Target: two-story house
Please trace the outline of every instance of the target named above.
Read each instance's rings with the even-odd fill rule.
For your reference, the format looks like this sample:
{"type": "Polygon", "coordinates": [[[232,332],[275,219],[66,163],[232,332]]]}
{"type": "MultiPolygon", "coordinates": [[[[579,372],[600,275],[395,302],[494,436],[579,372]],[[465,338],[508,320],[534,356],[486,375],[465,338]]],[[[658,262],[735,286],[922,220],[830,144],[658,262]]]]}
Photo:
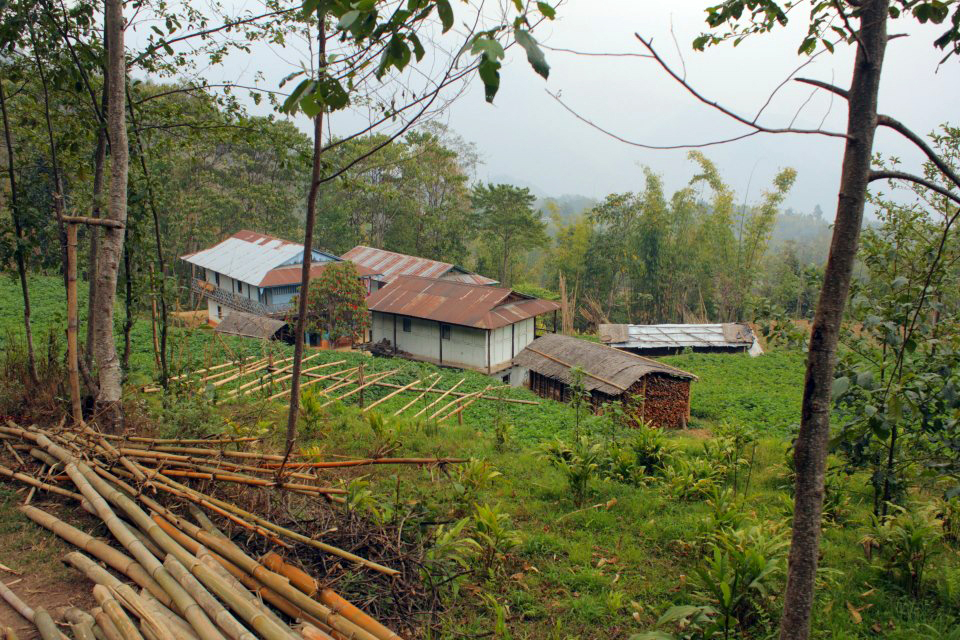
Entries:
{"type": "MultiPolygon", "coordinates": [[[[251,231],[244,230],[236,233],[212,247],[180,257],[193,267],[192,289],[207,300],[208,322],[215,325],[232,312],[236,311],[263,316],[283,317],[290,308],[291,299],[299,290],[305,250],[304,245],[251,231]]],[[[328,265],[342,260],[336,256],[316,249],[312,251],[311,278],[317,278],[328,265]]],[[[355,265],[369,292],[371,277],[376,274],[366,267],[355,265]]]]}

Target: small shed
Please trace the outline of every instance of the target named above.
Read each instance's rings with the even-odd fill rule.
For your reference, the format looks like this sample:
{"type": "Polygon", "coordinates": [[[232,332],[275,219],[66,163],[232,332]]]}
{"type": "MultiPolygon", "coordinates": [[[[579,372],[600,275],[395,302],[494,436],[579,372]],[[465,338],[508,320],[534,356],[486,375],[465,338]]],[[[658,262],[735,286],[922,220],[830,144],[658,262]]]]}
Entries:
{"type": "Polygon", "coordinates": [[[265,316],[261,316],[239,311],[234,311],[225,317],[215,328],[215,332],[266,340],[273,339],[286,325],[285,321],[265,316]]]}
{"type": "Polygon", "coordinates": [[[761,355],[763,351],[751,327],[744,323],[719,323],[717,324],[671,324],[649,325],[623,324],[601,324],[598,328],[598,335],[603,343],[615,348],[640,355],[652,356],[673,355],[688,349],[698,353],[733,353],[746,352],[752,356],[761,355]]]}
{"type": "Polygon", "coordinates": [[[693,374],[662,363],[603,345],[559,334],[547,334],[535,340],[515,357],[514,364],[528,370],[528,387],[542,397],[565,401],[570,400],[571,369],[578,366],[583,372],[582,383],[591,396],[592,405],[597,408],[608,402],[619,400],[636,408],[636,418],[664,428],[682,428],[687,425],[690,415],[690,383],[698,378],[693,374]]]}

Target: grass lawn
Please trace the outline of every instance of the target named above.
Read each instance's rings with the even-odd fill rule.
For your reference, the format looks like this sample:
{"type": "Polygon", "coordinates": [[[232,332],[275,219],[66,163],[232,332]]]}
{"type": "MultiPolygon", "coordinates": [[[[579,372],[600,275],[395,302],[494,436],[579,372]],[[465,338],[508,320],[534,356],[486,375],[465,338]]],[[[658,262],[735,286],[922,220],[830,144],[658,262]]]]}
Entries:
{"type": "MultiPolygon", "coordinates": [[[[324,410],[308,410],[301,422],[302,447],[318,448],[326,455],[370,455],[387,447],[404,456],[459,456],[477,461],[443,471],[401,467],[362,468],[335,476],[350,489],[352,507],[408,536],[439,536],[467,518],[452,548],[465,540],[493,540],[489,566],[474,560],[443,587],[447,606],[430,638],[625,639],[654,627],[659,616],[673,605],[704,605],[702,571],[709,565],[720,518],[734,518],[736,531],[752,531],[769,543],[762,557],[773,564],[767,595],[747,594],[757,603],[748,629],[729,636],[759,638],[775,635],[791,509],[785,461],[792,425],[797,421],[803,377],[803,354],[774,352],[754,359],[741,355],[682,355],[664,359],[699,376],[692,393],[693,429],[665,435],[672,454],[669,472],[634,473],[627,482],[599,469],[590,473],[584,501],[577,505],[566,476],[543,456],[544,445],[559,438],[572,443],[575,419],[571,406],[537,398],[524,389],[504,389],[505,397],[540,401],[537,406],[479,401],[467,408],[462,425],[389,417],[412,397],[403,393],[375,409],[382,421],[338,403],[324,410]],[[742,450],[739,464],[724,467],[723,438],[711,434],[738,427],[749,427],[755,438],[742,450]],[[722,494],[689,489],[705,477],[719,492],[728,487],[729,510],[721,508],[722,494]],[[509,433],[506,443],[497,443],[497,434],[509,433]],[[681,469],[694,469],[686,480],[681,469]]],[[[960,638],[960,557],[956,548],[941,544],[927,568],[925,589],[919,597],[908,595],[876,561],[867,561],[860,543],[870,526],[867,478],[855,474],[841,486],[842,507],[824,529],[821,583],[813,621],[816,638],[960,638]]],[[[129,395],[159,433],[265,432],[279,442],[285,415],[284,404],[258,392],[238,401],[227,397],[233,383],[201,390],[176,389],[170,394],[139,394],[135,388],[152,380],[154,373],[149,322],[139,321],[134,330],[129,395]]],[[[177,371],[269,349],[283,357],[290,348],[238,339],[222,340],[206,328],[173,331],[171,361],[177,371]]],[[[432,373],[442,373],[441,389],[464,377],[460,391],[478,391],[490,384],[490,378],[406,361],[324,351],[311,364],[344,360],[343,368],[363,363],[368,373],[400,368],[389,381],[402,384],[432,373]]],[[[581,426],[606,460],[635,444],[636,434],[590,417],[581,426]]],[[[34,279],[37,330],[58,329],[62,287],[55,278],[34,279]]],[[[17,287],[9,280],[0,284],[0,326],[15,329],[20,321],[17,287]]],[[[369,388],[364,396],[366,404],[385,396],[391,389],[369,388]]],[[[450,548],[436,545],[437,566],[450,548]]],[[[637,471],[628,454],[623,465],[637,471]]],[[[454,558],[448,570],[459,573],[454,558]]],[[[2,518],[17,517],[4,508],[2,518]]]]}

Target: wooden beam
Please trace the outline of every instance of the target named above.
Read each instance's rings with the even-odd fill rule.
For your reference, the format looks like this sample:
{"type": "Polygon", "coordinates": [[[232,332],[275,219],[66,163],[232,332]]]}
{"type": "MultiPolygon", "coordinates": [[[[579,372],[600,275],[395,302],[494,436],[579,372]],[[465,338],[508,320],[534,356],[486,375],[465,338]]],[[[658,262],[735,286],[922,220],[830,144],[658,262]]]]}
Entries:
{"type": "Polygon", "coordinates": [[[107,218],[98,218],[83,216],[65,216],[60,217],[64,223],[71,224],[82,224],[94,226],[101,226],[119,229],[124,228],[124,223],[119,221],[107,218]]]}

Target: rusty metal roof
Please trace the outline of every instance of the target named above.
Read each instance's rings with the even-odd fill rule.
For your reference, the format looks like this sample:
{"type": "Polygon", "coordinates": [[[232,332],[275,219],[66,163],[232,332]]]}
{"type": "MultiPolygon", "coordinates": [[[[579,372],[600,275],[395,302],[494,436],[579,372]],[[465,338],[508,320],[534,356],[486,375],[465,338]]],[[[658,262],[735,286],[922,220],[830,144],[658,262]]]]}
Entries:
{"type": "Polygon", "coordinates": [[[484,285],[497,284],[497,281],[475,274],[453,264],[360,245],[342,255],[341,258],[369,268],[382,276],[383,282],[390,283],[403,274],[437,279],[452,280],[466,283],[484,285]]]}
{"type": "MultiPolygon", "coordinates": [[[[263,287],[274,287],[288,285],[300,284],[302,280],[302,264],[298,264],[289,266],[279,267],[268,271],[258,286],[263,287]]],[[[311,279],[317,278],[324,270],[329,265],[335,263],[332,261],[311,263],[311,279]]],[[[368,278],[377,275],[374,271],[360,265],[354,265],[358,273],[361,278],[368,278]]]]}
{"type": "Polygon", "coordinates": [[[505,288],[414,276],[398,276],[394,281],[370,296],[367,301],[369,310],[432,320],[444,323],[486,329],[495,329],[559,309],[558,303],[522,295],[505,288]]]}
{"type": "Polygon", "coordinates": [[[660,374],[687,380],[697,380],[696,375],[654,360],[574,337],[557,334],[546,334],[532,342],[514,358],[514,364],[524,367],[569,385],[572,380],[571,367],[579,367],[589,375],[583,375],[582,382],[587,391],[596,390],[611,396],[618,396],[647,374],[660,374]]]}

